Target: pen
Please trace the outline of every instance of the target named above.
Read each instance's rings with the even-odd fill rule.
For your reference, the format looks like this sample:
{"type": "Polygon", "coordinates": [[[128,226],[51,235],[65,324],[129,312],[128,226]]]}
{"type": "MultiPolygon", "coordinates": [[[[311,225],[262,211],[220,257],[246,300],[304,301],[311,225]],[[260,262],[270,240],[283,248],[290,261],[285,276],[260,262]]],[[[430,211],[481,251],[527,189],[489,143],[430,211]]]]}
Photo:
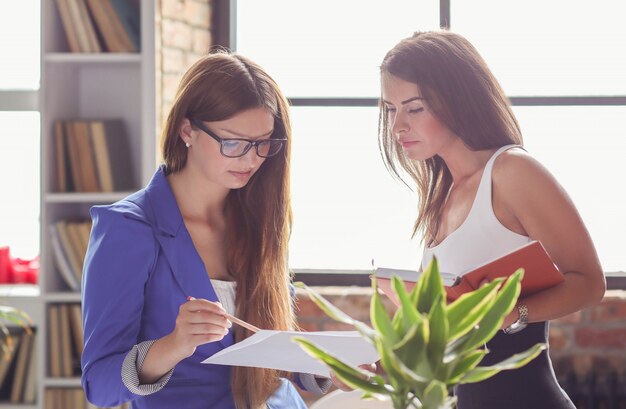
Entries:
{"type": "MultiPolygon", "coordinates": [[[[255,333],[261,330],[259,328],[240,319],[226,312],[225,314],[226,316],[230,321],[235,323],[255,333]]],[[[195,300],[195,297],[189,296],[188,295],[187,300],[195,300]]]]}
{"type": "Polygon", "coordinates": [[[253,332],[258,332],[260,329],[257,327],[242,320],[227,313],[226,312],[226,317],[231,321],[243,327],[248,329],[253,332]]]}

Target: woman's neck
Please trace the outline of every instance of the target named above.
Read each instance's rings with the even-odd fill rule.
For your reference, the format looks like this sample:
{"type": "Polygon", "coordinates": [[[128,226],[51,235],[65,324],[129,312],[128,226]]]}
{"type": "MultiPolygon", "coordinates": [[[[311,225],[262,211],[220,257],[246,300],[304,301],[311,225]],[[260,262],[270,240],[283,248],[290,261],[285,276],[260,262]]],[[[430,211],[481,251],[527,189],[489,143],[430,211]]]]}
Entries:
{"type": "Polygon", "coordinates": [[[474,151],[471,150],[459,139],[458,143],[451,145],[439,154],[446,164],[451,174],[454,183],[459,184],[475,175],[477,173],[482,171],[493,154],[497,149],[493,149],[474,151]]]}
{"type": "Polygon", "coordinates": [[[224,217],[224,207],[226,198],[230,190],[209,181],[199,173],[194,171],[188,166],[178,172],[170,174],[167,178],[176,200],[184,220],[189,221],[208,223],[210,225],[222,225],[224,217]]]}

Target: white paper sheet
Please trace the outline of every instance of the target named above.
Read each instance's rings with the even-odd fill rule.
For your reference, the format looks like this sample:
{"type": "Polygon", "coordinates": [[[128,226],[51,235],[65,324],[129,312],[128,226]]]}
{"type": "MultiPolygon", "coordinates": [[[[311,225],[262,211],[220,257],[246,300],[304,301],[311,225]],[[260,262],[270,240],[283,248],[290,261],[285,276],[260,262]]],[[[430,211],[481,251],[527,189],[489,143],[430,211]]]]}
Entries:
{"type": "Polygon", "coordinates": [[[330,331],[308,332],[261,330],[250,337],[219,352],[202,362],[206,364],[212,364],[269,368],[299,373],[309,373],[326,377],[330,376],[330,370],[321,362],[310,356],[296,343],[292,341],[292,337],[299,336],[304,337],[345,362],[354,365],[370,364],[377,361],[379,357],[375,348],[356,331],[330,331]]]}

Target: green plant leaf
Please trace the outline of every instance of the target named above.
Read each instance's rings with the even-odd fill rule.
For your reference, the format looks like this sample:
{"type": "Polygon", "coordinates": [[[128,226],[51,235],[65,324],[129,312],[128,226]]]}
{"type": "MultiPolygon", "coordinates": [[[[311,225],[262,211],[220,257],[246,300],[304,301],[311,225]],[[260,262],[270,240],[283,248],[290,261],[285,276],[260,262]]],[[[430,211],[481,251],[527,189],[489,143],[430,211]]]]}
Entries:
{"type": "Polygon", "coordinates": [[[463,347],[464,343],[474,334],[472,334],[477,328],[475,327],[462,336],[449,341],[446,347],[443,360],[446,364],[450,362],[467,352],[463,347]]]}
{"type": "Polygon", "coordinates": [[[447,395],[447,389],[445,384],[437,380],[433,380],[433,381],[429,383],[424,392],[424,395],[422,400],[423,408],[426,409],[438,409],[444,406],[446,401],[447,395]]]}
{"type": "Polygon", "coordinates": [[[32,321],[30,317],[24,312],[20,310],[13,307],[7,306],[0,306],[0,318],[13,322],[13,323],[22,327],[25,329],[29,329],[29,325],[32,325],[32,321]]]}
{"type": "Polygon", "coordinates": [[[394,351],[385,347],[385,345],[378,339],[377,349],[381,356],[381,363],[390,378],[394,378],[397,384],[405,383],[408,382],[410,386],[422,388],[430,381],[430,377],[417,373],[407,366],[398,356],[395,351],[394,351]]]}
{"type": "Polygon", "coordinates": [[[401,361],[405,363],[407,367],[414,368],[419,361],[426,359],[426,352],[429,336],[429,332],[428,321],[420,317],[420,318],[398,343],[393,346],[393,351],[401,361]]]}
{"type": "Polygon", "coordinates": [[[493,304],[479,323],[477,329],[471,333],[472,335],[463,346],[463,350],[472,350],[480,345],[484,344],[494,336],[500,328],[506,315],[513,309],[520,293],[520,283],[523,276],[523,269],[519,269],[507,279],[504,285],[497,295],[493,304]]]}
{"type": "Polygon", "coordinates": [[[494,301],[499,287],[503,279],[496,279],[491,282],[471,292],[464,294],[452,303],[447,306],[447,314],[449,322],[449,338],[454,339],[463,335],[475,326],[486,315],[494,301]]]}
{"type": "Polygon", "coordinates": [[[377,291],[374,291],[371,301],[370,308],[370,315],[373,326],[380,334],[382,340],[390,346],[394,345],[398,340],[398,335],[392,325],[391,320],[387,313],[386,309],[384,307],[377,291]]]}
{"type": "Polygon", "coordinates": [[[452,362],[447,366],[451,369],[448,378],[448,384],[452,385],[458,383],[465,373],[472,369],[476,367],[487,353],[487,351],[482,349],[478,349],[471,351],[469,351],[463,355],[458,357],[455,361],[452,362]]]}
{"type": "Polygon", "coordinates": [[[402,318],[403,328],[405,331],[412,327],[412,325],[420,319],[419,314],[415,305],[411,300],[404,283],[398,276],[392,276],[392,287],[400,302],[400,306],[399,308],[402,312],[401,316],[402,318]]]}
{"type": "Polygon", "coordinates": [[[437,257],[433,257],[427,268],[420,277],[419,281],[422,283],[420,287],[418,296],[417,297],[417,308],[418,312],[425,314],[429,313],[434,303],[440,295],[445,293],[438,265],[437,257]]]}
{"type": "Polygon", "coordinates": [[[426,356],[438,379],[442,379],[445,375],[445,367],[443,364],[443,358],[447,343],[448,335],[448,323],[444,301],[444,294],[440,294],[433,305],[429,315],[429,336],[426,356]]]}
{"type": "Polygon", "coordinates": [[[336,307],[327,300],[321,296],[315,291],[301,282],[294,282],[293,285],[298,288],[305,290],[309,296],[323,312],[336,321],[354,326],[359,332],[367,338],[373,341],[377,336],[374,330],[364,323],[354,319],[336,307]]]}
{"type": "Polygon", "coordinates": [[[300,345],[303,350],[313,357],[322,361],[331,368],[336,376],[347,385],[353,388],[362,390],[376,394],[388,394],[389,390],[385,385],[385,381],[381,376],[354,366],[347,364],[303,337],[293,337],[292,340],[300,345]]]}
{"type": "Polygon", "coordinates": [[[516,354],[494,365],[483,367],[477,367],[469,371],[460,379],[459,383],[473,383],[482,381],[489,378],[503,370],[508,370],[520,368],[538,356],[542,351],[546,349],[546,344],[540,343],[523,352],[516,354]]]}

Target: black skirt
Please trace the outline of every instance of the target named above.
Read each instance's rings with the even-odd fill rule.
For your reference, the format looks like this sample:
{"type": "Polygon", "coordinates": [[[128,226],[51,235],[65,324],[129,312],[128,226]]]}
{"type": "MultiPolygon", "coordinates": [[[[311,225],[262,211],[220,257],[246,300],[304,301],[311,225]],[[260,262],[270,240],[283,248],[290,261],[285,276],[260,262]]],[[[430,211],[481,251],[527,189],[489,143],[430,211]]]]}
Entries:
{"type": "MultiPolygon", "coordinates": [[[[458,400],[456,409],[575,409],[574,405],[560,386],[557,381],[547,350],[544,350],[538,357],[520,369],[503,371],[488,379],[478,383],[458,385],[454,390],[458,400]]],[[[489,352],[481,363],[482,367],[497,363],[517,353],[523,352],[537,343],[547,343],[549,323],[544,322],[530,324],[523,330],[515,334],[507,335],[500,331],[487,345],[489,352]]]]}

